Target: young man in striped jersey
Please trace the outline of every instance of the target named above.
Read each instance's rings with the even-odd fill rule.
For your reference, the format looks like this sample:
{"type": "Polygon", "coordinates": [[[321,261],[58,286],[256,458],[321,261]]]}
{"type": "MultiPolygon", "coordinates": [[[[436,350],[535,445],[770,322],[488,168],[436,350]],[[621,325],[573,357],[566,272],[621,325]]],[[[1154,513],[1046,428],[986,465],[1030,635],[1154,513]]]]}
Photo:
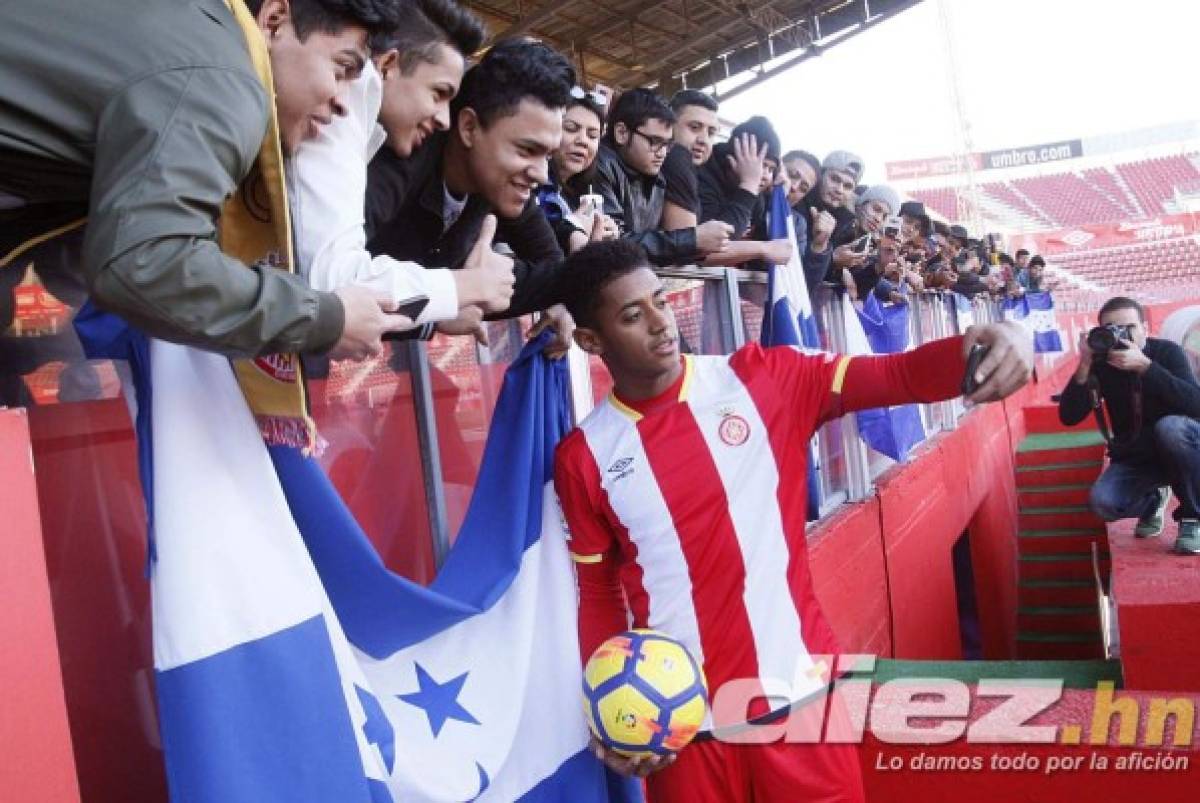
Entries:
{"type": "Polygon", "coordinates": [[[629,625],[659,629],[682,641],[702,663],[713,695],[731,681],[777,690],[787,683],[791,699],[759,695],[732,721],[720,720],[675,758],[637,762],[593,746],[614,771],[646,776],[652,803],[785,803],[798,800],[857,801],[864,797],[855,745],[774,743],[734,744],[711,738],[711,728],[777,721],[797,704],[822,693],[827,682],[818,657],[838,654],[838,646],[813,592],[805,546],[806,458],[810,437],[824,421],[864,408],[942,400],[958,395],[969,349],[976,343],[989,346],[971,402],[998,400],[1021,387],[1032,373],[1033,349],[1029,333],[1011,323],[972,327],[964,337],[936,341],[904,354],[861,358],[752,344],[727,357],[681,356],[674,314],[644,253],[627,240],[592,244],[570,258],[562,273],[562,297],[578,324],[574,337],[583,350],[602,358],[614,379],[614,391],[561,444],[556,455],[555,484],[570,531],[569,547],[577,566],[580,596],[580,637],[583,656],[629,625]]]}

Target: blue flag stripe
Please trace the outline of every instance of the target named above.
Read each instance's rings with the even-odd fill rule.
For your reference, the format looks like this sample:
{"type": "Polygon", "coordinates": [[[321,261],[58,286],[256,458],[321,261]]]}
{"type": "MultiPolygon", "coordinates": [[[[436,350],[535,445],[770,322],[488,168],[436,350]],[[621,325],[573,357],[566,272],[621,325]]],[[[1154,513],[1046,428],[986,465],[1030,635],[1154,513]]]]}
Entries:
{"type": "Polygon", "coordinates": [[[160,724],[172,803],[301,803],[369,803],[373,798],[367,785],[327,631],[322,617],[315,617],[293,627],[176,668],[156,673],[160,724]]]}

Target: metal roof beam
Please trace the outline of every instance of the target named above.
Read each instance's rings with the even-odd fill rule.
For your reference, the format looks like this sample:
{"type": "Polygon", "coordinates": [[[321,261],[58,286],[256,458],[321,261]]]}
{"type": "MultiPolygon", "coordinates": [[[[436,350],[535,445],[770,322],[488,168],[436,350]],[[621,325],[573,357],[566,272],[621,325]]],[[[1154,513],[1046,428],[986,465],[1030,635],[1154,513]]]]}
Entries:
{"type": "Polygon", "coordinates": [[[541,5],[535,12],[526,15],[517,19],[508,27],[489,39],[493,42],[520,35],[551,19],[555,14],[574,4],[571,0],[564,2],[556,2],[556,0],[550,0],[541,5]]]}
{"type": "MultiPolygon", "coordinates": [[[[638,74],[638,66],[627,60],[614,55],[603,49],[593,46],[586,46],[579,45],[577,52],[591,56],[632,74],[638,74]]],[[[509,30],[516,28],[521,21],[511,14],[482,2],[472,2],[465,4],[470,8],[477,10],[505,22],[511,23],[509,30]]],[[[571,51],[571,42],[562,37],[539,36],[537,37],[565,52],[571,51]]],[[[568,2],[549,5],[559,5],[554,11],[561,11],[576,3],[568,2]]],[[[489,37],[488,42],[493,43],[504,37],[502,33],[489,37]]]]}
{"type": "MultiPolygon", "coordinates": [[[[604,19],[589,27],[578,31],[571,31],[567,36],[578,42],[585,42],[594,37],[604,35],[624,25],[628,20],[623,16],[614,16],[614,18],[604,19]]],[[[639,17],[649,11],[664,4],[667,0],[650,0],[650,2],[643,3],[633,16],[634,21],[638,22],[639,17]]]]}
{"type": "MultiPolygon", "coordinates": [[[[747,22],[748,18],[743,16],[722,18],[696,31],[687,39],[677,45],[674,52],[649,64],[642,65],[640,72],[646,75],[653,75],[675,58],[680,51],[686,50],[691,51],[696,49],[698,45],[726,31],[737,24],[747,22]]],[[[768,9],[775,5],[780,0],[769,0],[760,6],[768,9]]],[[[622,75],[623,79],[631,75],[622,75]]]]}
{"type": "MultiPolygon", "coordinates": [[[[892,0],[886,10],[851,28],[844,28],[831,36],[813,43],[802,52],[768,70],[764,70],[751,79],[720,96],[719,100],[724,101],[766,81],[775,76],[819,54],[822,50],[844,42],[872,28],[921,2],[921,0],[892,0]]],[[[746,68],[734,69],[731,73],[745,72],[746,68]]],[[[691,75],[699,71],[692,71],[686,75],[691,75]]]]}
{"type": "Polygon", "coordinates": [[[596,0],[592,0],[591,4],[600,8],[609,18],[605,22],[579,34],[571,34],[573,38],[585,40],[591,37],[610,32],[624,25],[631,23],[655,34],[675,39],[686,39],[686,32],[669,30],[658,25],[647,22],[643,19],[647,12],[662,4],[663,0],[644,4],[629,16],[625,13],[607,6],[596,0]]]}

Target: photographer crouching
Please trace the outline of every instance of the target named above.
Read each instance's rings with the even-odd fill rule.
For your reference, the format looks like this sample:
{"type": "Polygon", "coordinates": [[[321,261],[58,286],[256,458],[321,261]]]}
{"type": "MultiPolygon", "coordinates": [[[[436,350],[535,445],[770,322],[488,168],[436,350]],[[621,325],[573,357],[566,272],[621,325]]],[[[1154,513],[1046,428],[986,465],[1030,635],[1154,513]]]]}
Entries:
{"type": "Polygon", "coordinates": [[[1179,554],[1200,554],[1200,388],[1182,348],[1171,341],[1148,337],[1144,307],[1130,298],[1114,297],[1105,303],[1098,314],[1099,325],[1081,337],[1079,366],[1060,398],[1059,419],[1066,425],[1078,424],[1092,412],[1109,445],[1110,465],[1096,481],[1090,493],[1090,508],[1106,521],[1137,517],[1136,537],[1157,537],[1163,530],[1166,509],[1172,489],[1181,501],[1175,515],[1180,527],[1173,551],[1179,554]]]}

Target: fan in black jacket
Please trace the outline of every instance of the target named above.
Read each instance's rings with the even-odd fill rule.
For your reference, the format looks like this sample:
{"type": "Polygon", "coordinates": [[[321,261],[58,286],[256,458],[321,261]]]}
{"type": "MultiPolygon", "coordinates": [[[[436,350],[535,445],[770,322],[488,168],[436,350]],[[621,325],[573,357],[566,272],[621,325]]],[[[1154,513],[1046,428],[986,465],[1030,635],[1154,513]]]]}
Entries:
{"type": "Polygon", "coordinates": [[[712,157],[698,171],[698,186],[701,208],[700,221],[720,220],[733,226],[735,238],[744,238],[764,218],[766,203],[763,194],[772,184],[780,163],[780,140],[767,118],[759,116],[751,118],[734,128],[729,142],[715,146],[712,157]],[[753,161],[761,161],[761,171],[742,170],[742,160],[737,159],[736,143],[749,142],[759,150],[753,161]]]}
{"type": "Polygon", "coordinates": [[[385,253],[397,259],[415,261],[427,265],[444,265],[453,269],[461,268],[475,243],[486,215],[498,212],[497,240],[513,251],[516,282],[511,305],[501,317],[513,317],[543,309],[555,303],[552,288],[554,275],[564,258],[553,231],[533,196],[528,199],[515,217],[506,217],[481,193],[469,193],[459,198],[465,204],[460,208],[451,200],[444,169],[449,133],[435,133],[410,158],[400,158],[384,147],[370,163],[366,209],[368,248],[373,253],[385,253]],[[447,220],[447,212],[455,219],[447,220]]]}
{"type": "Polygon", "coordinates": [[[853,197],[853,192],[865,169],[863,161],[852,153],[845,151],[833,151],[823,160],[820,178],[801,203],[803,209],[813,208],[833,215],[837,222],[831,239],[834,249],[853,240],[854,213],[848,204],[853,197]]]}
{"type": "Polygon", "coordinates": [[[465,74],[460,92],[453,103],[451,131],[435,133],[410,157],[401,158],[385,147],[369,165],[366,207],[368,250],[423,264],[460,268],[473,247],[488,213],[498,216],[497,240],[514,253],[516,282],[511,304],[501,317],[513,317],[555,305],[555,276],[564,259],[553,232],[536,202],[535,189],[547,181],[547,156],[561,140],[561,118],[574,84],[574,72],[563,56],[542,44],[510,39],[493,46],[479,64],[465,74]]]}
{"type": "Polygon", "coordinates": [[[671,145],[674,114],[662,99],[645,89],[635,89],[622,93],[609,114],[609,131],[600,149],[597,161],[596,191],[604,197],[604,212],[619,224],[623,237],[636,241],[646,252],[653,263],[661,266],[686,264],[698,261],[710,253],[720,251],[728,241],[731,227],[718,222],[665,232],[661,227],[666,191],[666,181],[659,173],[671,145]]]}

